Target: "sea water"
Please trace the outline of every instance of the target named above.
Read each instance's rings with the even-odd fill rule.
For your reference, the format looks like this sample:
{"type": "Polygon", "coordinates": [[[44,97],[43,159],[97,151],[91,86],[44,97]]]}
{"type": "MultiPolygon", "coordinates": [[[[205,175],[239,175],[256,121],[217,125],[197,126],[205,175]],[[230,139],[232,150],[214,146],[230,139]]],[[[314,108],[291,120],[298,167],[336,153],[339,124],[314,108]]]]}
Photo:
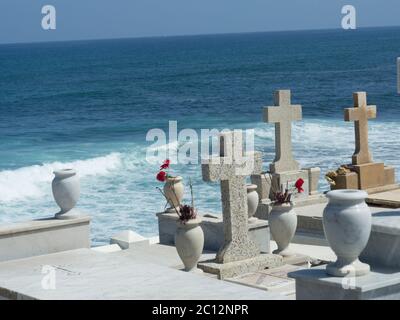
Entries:
{"type": "MultiPolygon", "coordinates": [[[[318,166],[322,169],[320,191],[329,189],[323,177],[326,171],[350,162],[354,147],[354,123],[343,122],[343,108],[353,106],[352,95],[353,91],[367,91],[369,104],[378,106],[378,118],[370,121],[370,147],[376,160],[395,167],[400,173],[400,96],[396,94],[396,59],[400,54],[400,28],[285,32],[132,39],[0,45],[0,223],[46,217],[58,211],[51,193],[52,171],[59,168],[73,167],[80,173],[82,194],[78,206],[92,216],[92,240],[94,245],[106,244],[112,235],[123,229],[131,229],[145,236],[157,235],[156,213],[164,209],[165,201],[155,187],[163,185],[154,179],[159,167],[146,161],[146,150],[153,143],[146,141],[146,133],[153,128],[168,130],[168,120],[178,121],[178,130],[189,128],[197,130],[233,128],[254,129],[256,149],[263,152],[265,169],[274,157],[274,125],[262,122],[262,107],[273,104],[272,95],[275,89],[292,89],[292,103],[303,105],[303,121],[293,123],[293,147],[295,157],[303,167],[318,166]]],[[[196,205],[201,213],[221,214],[219,184],[202,182],[200,164],[175,164],[173,172],[193,181],[196,205]]]]}

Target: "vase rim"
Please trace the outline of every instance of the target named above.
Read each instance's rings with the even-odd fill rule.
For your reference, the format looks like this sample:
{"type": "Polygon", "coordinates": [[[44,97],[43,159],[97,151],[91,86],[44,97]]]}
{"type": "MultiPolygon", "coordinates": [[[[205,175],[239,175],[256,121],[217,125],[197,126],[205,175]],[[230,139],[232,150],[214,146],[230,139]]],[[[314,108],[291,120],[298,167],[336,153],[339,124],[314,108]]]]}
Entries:
{"type": "Polygon", "coordinates": [[[352,189],[339,189],[337,190],[329,191],[326,195],[328,199],[337,200],[344,200],[342,201],[351,200],[353,201],[358,200],[365,200],[368,196],[367,192],[362,190],[352,189]]]}
{"type": "Polygon", "coordinates": [[[195,219],[190,219],[185,222],[186,223],[182,223],[182,221],[178,218],[177,222],[179,225],[188,226],[193,226],[201,223],[202,221],[200,217],[196,217],[195,219]]]}
{"type": "Polygon", "coordinates": [[[167,181],[169,180],[170,181],[181,181],[183,178],[180,176],[175,176],[173,177],[169,177],[168,176],[167,181]]]}
{"type": "Polygon", "coordinates": [[[247,190],[252,190],[252,189],[256,190],[257,189],[257,185],[255,184],[247,184],[246,186],[247,190]]]}
{"type": "Polygon", "coordinates": [[[76,170],[71,168],[64,168],[66,169],[62,169],[53,171],[53,174],[57,177],[61,177],[61,178],[65,177],[69,177],[74,175],[76,174],[76,170]]]}
{"type": "Polygon", "coordinates": [[[294,203],[292,200],[291,202],[281,203],[275,203],[274,202],[273,207],[277,206],[275,207],[294,207],[294,203]]]}

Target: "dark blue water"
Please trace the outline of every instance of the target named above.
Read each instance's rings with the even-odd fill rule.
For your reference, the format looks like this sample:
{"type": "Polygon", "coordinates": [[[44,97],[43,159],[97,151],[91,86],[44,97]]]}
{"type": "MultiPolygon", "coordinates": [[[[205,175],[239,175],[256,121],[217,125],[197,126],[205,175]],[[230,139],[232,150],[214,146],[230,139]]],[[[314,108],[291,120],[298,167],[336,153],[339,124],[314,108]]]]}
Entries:
{"type": "MultiPolygon", "coordinates": [[[[264,153],[265,166],[273,159],[274,127],[262,122],[262,106],[271,105],[273,90],[291,88],[293,103],[303,105],[303,121],[293,125],[295,157],[305,166],[316,165],[325,171],[349,160],[354,149],[353,125],[343,122],[343,108],[352,106],[352,91],[367,91],[369,104],[377,104],[378,118],[370,122],[370,142],[375,158],[400,168],[397,122],[400,118],[400,98],[396,93],[396,59],[400,54],[400,28],[371,29],[264,33],[49,43],[9,45],[0,45],[0,221],[11,221],[46,215],[56,211],[50,188],[53,168],[74,166],[81,174],[82,190],[80,206],[90,213],[94,218],[93,239],[96,243],[106,242],[116,230],[131,228],[145,235],[157,234],[157,227],[154,213],[162,209],[164,204],[159,194],[155,191],[157,166],[146,162],[146,133],[153,128],[167,129],[169,120],[178,121],[178,128],[255,128],[256,147],[264,153]]],[[[199,165],[174,165],[174,171],[194,180],[197,202],[202,211],[220,212],[218,186],[202,183],[199,165]]],[[[327,187],[321,178],[321,189],[327,187]]]]}

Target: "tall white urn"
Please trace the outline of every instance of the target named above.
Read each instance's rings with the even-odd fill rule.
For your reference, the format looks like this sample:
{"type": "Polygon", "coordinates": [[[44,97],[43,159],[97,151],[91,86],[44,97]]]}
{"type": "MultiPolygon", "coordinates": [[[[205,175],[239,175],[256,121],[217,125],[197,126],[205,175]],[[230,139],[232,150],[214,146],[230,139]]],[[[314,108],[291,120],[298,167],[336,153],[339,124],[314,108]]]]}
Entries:
{"type": "Polygon", "coordinates": [[[276,204],[274,205],[268,218],[271,233],[273,238],[277,244],[278,248],[272,253],[277,254],[283,256],[290,256],[294,254],[289,250],[289,245],[295,234],[297,226],[297,215],[295,211],[292,203],[286,203],[282,204],[276,204]]]}
{"type": "Polygon", "coordinates": [[[167,178],[166,182],[163,189],[165,195],[167,199],[170,206],[166,211],[169,212],[176,212],[176,210],[179,210],[179,205],[181,204],[184,194],[184,190],[183,179],[180,175],[176,177],[171,177],[167,178]]]}
{"type": "Polygon", "coordinates": [[[52,182],[52,190],[54,198],[61,210],[55,217],[62,218],[64,214],[72,210],[75,206],[80,196],[80,182],[75,170],[71,169],[63,169],[61,170],[54,171],[55,176],[52,182]]]}
{"type": "Polygon", "coordinates": [[[337,261],[327,265],[326,271],[330,275],[340,277],[349,276],[359,276],[367,274],[370,270],[369,265],[359,261],[358,257],[366,246],[371,232],[371,212],[365,201],[367,194],[365,191],[348,189],[344,190],[341,189],[328,192],[327,197],[329,201],[323,213],[323,226],[326,237],[330,246],[337,256],[337,261]]]}
{"type": "Polygon", "coordinates": [[[185,267],[185,271],[191,272],[192,271],[201,272],[201,270],[197,268],[197,264],[203,251],[204,245],[204,234],[202,229],[200,225],[201,221],[201,218],[197,218],[183,222],[178,219],[177,223],[177,227],[175,235],[175,243],[176,249],[185,267]]]}
{"type": "Polygon", "coordinates": [[[259,196],[257,190],[257,185],[253,184],[248,184],[250,185],[246,185],[247,195],[248,219],[249,218],[250,223],[258,220],[256,219],[258,218],[253,217],[257,210],[259,202],[259,196]]]}

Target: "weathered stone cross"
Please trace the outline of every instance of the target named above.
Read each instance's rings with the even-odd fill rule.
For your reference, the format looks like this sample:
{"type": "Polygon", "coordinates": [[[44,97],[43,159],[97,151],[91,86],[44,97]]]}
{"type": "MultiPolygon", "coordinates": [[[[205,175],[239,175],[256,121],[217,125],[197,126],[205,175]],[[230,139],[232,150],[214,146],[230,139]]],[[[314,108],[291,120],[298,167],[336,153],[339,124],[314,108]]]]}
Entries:
{"type": "Polygon", "coordinates": [[[241,132],[225,132],[220,135],[220,155],[212,157],[202,164],[202,173],[204,181],[221,181],[221,194],[223,214],[224,238],[224,244],[217,254],[216,260],[220,263],[225,263],[243,260],[255,257],[259,254],[259,249],[255,243],[249,238],[248,229],[247,197],[246,186],[246,176],[256,173],[261,173],[262,169],[262,160],[260,152],[249,152],[244,154],[242,144],[243,138],[241,132]]]}
{"type": "Polygon", "coordinates": [[[346,108],[344,114],[344,121],[355,121],[355,140],[356,148],[354,153],[352,157],[352,164],[357,165],[362,164],[369,163],[373,162],[372,155],[369,148],[368,141],[368,119],[376,118],[377,111],[376,106],[367,106],[366,92],[353,92],[353,97],[355,108],[346,108]]]}
{"type": "Polygon", "coordinates": [[[276,154],[273,162],[270,166],[270,172],[275,173],[299,170],[300,167],[297,161],[294,160],[292,152],[292,148],[291,121],[298,121],[302,119],[302,109],[301,105],[291,105],[291,94],[290,90],[279,90],[274,92],[274,106],[268,107],[264,107],[263,117],[265,122],[275,123],[275,150],[276,154]]]}

